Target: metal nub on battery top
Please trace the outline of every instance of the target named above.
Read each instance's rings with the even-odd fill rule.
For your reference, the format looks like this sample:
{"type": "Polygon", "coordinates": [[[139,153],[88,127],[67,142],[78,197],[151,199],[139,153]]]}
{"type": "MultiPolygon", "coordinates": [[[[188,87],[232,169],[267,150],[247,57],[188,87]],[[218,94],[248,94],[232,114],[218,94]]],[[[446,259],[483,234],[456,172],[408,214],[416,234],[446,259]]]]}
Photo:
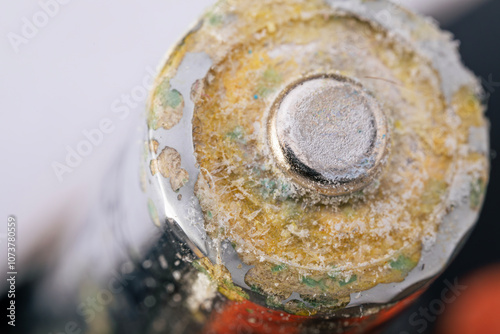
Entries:
{"type": "Polygon", "coordinates": [[[282,92],[275,102],[271,111],[268,126],[270,145],[277,164],[284,173],[300,186],[330,196],[346,195],[360,190],[370,184],[381,170],[387,152],[388,134],[386,118],[377,101],[358,84],[347,78],[335,75],[322,75],[305,78],[291,85],[282,92]]]}

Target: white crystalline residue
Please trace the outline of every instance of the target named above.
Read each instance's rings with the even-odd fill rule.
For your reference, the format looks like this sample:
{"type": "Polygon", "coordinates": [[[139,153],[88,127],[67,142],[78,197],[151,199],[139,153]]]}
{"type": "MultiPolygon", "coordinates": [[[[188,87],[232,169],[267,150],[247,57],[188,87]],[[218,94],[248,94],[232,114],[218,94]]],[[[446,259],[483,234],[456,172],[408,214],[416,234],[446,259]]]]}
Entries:
{"type": "Polygon", "coordinates": [[[216,289],[214,285],[206,275],[199,272],[191,287],[191,293],[188,297],[186,301],[189,308],[193,312],[198,312],[202,304],[206,309],[210,307],[209,302],[215,297],[216,293],[216,289]]]}
{"type": "Polygon", "coordinates": [[[448,150],[452,152],[456,151],[457,146],[457,142],[455,137],[451,136],[447,136],[445,140],[444,144],[447,149],[448,150]]]}
{"type": "Polygon", "coordinates": [[[257,217],[262,210],[261,208],[260,210],[258,210],[244,217],[248,220],[251,221],[252,221],[257,217]]]}
{"type": "Polygon", "coordinates": [[[307,54],[313,54],[317,52],[319,43],[318,42],[314,42],[306,45],[288,44],[282,44],[273,49],[268,52],[268,56],[271,58],[275,58],[280,57],[287,54],[292,54],[296,55],[299,48],[302,55],[307,54]]]}
{"type": "Polygon", "coordinates": [[[295,235],[301,238],[307,238],[309,235],[309,230],[305,229],[298,229],[298,228],[295,224],[291,224],[287,226],[288,231],[294,235],[295,235]]]}
{"type": "Polygon", "coordinates": [[[253,124],[254,132],[254,136],[258,137],[259,135],[260,137],[261,129],[261,124],[258,122],[254,122],[253,124]]]}
{"type": "Polygon", "coordinates": [[[436,239],[436,233],[432,231],[433,232],[428,232],[427,234],[423,236],[422,241],[422,246],[424,251],[428,251],[435,245],[436,239]]]}
{"type": "Polygon", "coordinates": [[[484,154],[487,154],[489,150],[488,143],[488,131],[486,127],[470,127],[469,132],[469,139],[468,139],[470,147],[476,152],[484,154]]]}
{"type": "Polygon", "coordinates": [[[471,176],[461,172],[456,175],[452,183],[450,190],[449,196],[449,200],[450,204],[454,206],[458,206],[461,204],[465,203],[470,193],[471,176]]]}
{"type": "Polygon", "coordinates": [[[403,177],[398,174],[394,174],[393,178],[392,179],[393,182],[398,183],[402,182],[403,181],[403,177]]]}

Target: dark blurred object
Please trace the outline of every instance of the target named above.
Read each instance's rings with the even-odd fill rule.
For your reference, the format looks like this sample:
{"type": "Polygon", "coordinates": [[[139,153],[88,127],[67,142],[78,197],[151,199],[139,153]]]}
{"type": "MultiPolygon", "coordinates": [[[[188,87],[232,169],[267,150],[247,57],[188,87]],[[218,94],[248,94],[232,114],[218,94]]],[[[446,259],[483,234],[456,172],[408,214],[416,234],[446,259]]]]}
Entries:
{"type": "MultiPolygon", "coordinates": [[[[389,326],[383,333],[392,334],[435,333],[434,329],[440,315],[444,313],[451,305],[444,302],[444,309],[439,308],[443,291],[449,289],[448,285],[465,285],[463,278],[470,272],[494,263],[500,263],[500,243],[497,239],[500,235],[500,225],[498,219],[498,203],[500,203],[500,159],[495,157],[500,150],[500,116],[499,112],[500,106],[500,19],[500,1],[490,1],[470,13],[457,22],[443,28],[452,32],[457,40],[461,41],[460,51],[464,62],[481,80],[486,94],[486,102],[488,106],[487,115],[491,123],[491,139],[492,163],[491,176],[485,203],[477,226],[461,252],[446,271],[421,298],[389,326]]],[[[500,317],[500,309],[496,309],[496,314],[500,317]]],[[[482,333],[479,328],[475,333],[482,333]]]]}

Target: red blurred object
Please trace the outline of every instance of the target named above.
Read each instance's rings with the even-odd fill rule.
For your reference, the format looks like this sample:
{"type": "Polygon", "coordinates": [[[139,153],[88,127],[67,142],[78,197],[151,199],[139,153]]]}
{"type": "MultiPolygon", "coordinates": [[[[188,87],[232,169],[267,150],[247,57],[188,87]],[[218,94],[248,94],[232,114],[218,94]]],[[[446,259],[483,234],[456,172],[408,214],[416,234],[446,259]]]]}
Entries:
{"type": "Polygon", "coordinates": [[[225,306],[223,311],[215,314],[205,329],[204,334],[235,334],[239,333],[262,334],[276,334],[281,333],[298,334],[299,330],[298,326],[308,318],[286,314],[285,312],[268,309],[248,301],[242,302],[230,302],[225,306]]]}
{"type": "Polygon", "coordinates": [[[438,320],[436,333],[441,334],[500,334],[500,265],[494,265],[480,270],[467,277],[462,284],[468,288],[459,296],[455,302],[448,305],[446,310],[442,317],[438,320]]]}
{"type": "MultiPolygon", "coordinates": [[[[214,314],[204,330],[204,334],[277,334],[281,333],[288,334],[299,334],[308,329],[308,325],[314,327],[310,322],[315,321],[308,317],[292,315],[283,311],[273,310],[269,309],[248,301],[241,302],[229,302],[221,311],[214,314]]],[[[319,330],[330,322],[335,323],[334,329],[343,328],[342,332],[347,334],[364,333],[375,333],[378,327],[396,315],[404,309],[422,294],[422,291],[418,291],[395,305],[379,312],[378,314],[357,318],[338,320],[317,320],[317,333],[332,333],[338,331],[319,330]]]]}

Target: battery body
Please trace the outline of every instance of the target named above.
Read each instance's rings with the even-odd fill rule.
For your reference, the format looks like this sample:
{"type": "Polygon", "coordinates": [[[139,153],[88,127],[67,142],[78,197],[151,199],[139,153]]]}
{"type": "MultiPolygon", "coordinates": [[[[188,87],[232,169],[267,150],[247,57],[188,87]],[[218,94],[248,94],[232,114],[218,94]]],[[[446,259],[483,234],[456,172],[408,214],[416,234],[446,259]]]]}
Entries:
{"type": "Polygon", "coordinates": [[[291,327],[299,333],[312,328],[334,332],[365,331],[385,320],[417,296],[446,266],[476,221],[488,179],[488,126],[481,101],[482,93],[475,77],[463,66],[451,36],[439,30],[432,22],[387,1],[287,1],[267,0],[255,4],[242,1],[220,1],[202,17],[198,23],[169,54],[156,81],[147,109],[147,132],[142,177],[155,224],[176,230],[179,239],[193,252],[192,265],[199,273],[196,283],[217,290],[193,291],[202,300],[203,293],[228,299],[227,305],[203,321],[213,332],[226,332],[239,326],[238,318],[256,333],[291,327]]]}
{"type": "MultiPolygon", "coordinates": [[[[446,267],[472,230],[482,205],[489,172],[488,123],[484,116],[481,90],[476,78],[462,65],[455,41],[429,20],[384,0],[265,0],[256,2],[227,0],[213,6],[168,54],[159,71],[146,109],[145,132],[140,162],[131,148],[113,168],[101,199],[119,210],[97,212],[99,219],[119,230],[125,255],[115,262],[116,273],[123,285],[98,316],[99,321],[84,319],[86,332],[147,333],[371,333],[419,296],[446,267]],[[140,188],[135,182],[139,173],[140,188]]],[[[83,300],[102,291],[102,284],[83,284],[78,297],[83,300]]]]}

